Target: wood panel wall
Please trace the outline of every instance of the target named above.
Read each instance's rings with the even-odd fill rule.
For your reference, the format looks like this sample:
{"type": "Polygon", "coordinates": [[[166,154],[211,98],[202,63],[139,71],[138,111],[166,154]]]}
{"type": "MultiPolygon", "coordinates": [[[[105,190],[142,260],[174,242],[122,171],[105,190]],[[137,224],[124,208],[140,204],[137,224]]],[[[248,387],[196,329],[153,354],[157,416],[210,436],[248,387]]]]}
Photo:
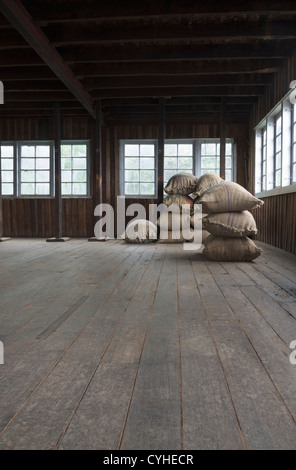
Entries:
{"type": "MultiPolygon", "coordinates": [[[[296,193],[287,194],[263,198],[265,204],[261,209],[254,212],[258,227],[258,240],[291,252],[296,253],[295,241],[296,235],[296,206],[295,202],[296,198],[296,193]]],[[[255,133],[254,129],[264,118],[290,90],[289,86],[292,80],[296,80],[296,47],[294,52],[281,70],[277,73],[273,84],[267,87],[264,95],[260,97],[258,105],[254,106],[253,112],[250,118],[250,155],[248,167],[248,172],[250,176],[248,187],[249,190],[254,193],[255,183],[255,133]]]]}

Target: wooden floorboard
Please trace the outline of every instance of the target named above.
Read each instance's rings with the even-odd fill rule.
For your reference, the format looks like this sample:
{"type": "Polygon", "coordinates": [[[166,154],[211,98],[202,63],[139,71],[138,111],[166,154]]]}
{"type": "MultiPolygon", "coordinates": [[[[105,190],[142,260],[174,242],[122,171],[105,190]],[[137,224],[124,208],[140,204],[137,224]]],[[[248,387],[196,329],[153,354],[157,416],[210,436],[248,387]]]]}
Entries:
{"type": "Polygon", "coordinates": [[[263,255],[253,262],[216,262],[208,260],[200,253],[185,251],[179,244],[128,244],[123,241],[109,241],[105,243],[90,243],[82,238],[62,244],[49,244],[39,239],[14,239],[0,246],[0,339],[4,345],[4,364],[0,366],[0,449],[168,450],[245,449],[296,449],[296,366],[290,363],[290,343],[296,339],[296,256],[259,242],[263,255]]]}

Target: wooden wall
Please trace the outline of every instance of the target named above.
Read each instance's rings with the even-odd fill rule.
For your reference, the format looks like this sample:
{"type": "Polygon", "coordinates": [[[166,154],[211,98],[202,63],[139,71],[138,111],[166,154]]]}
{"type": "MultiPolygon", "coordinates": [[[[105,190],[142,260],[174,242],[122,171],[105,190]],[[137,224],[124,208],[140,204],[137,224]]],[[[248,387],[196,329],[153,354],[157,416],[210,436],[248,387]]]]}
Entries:
{"type": "MultiPolygon", "coordinates": [[[[117,198],[120,194],[119,189],[119,143],[121,139],[158,139],[158,127],[157,120],[151,119],[137,120],[137,123],[128,119],[118,122],[106,121],[102,128],[102,185],[103,201],[110,204],[116,209],[117,198]]],[[[4,236],[21,237],[46,237],[54,236],[55,212],[55,199],[34,199],[26,198],[8,199],[4,198],[3,203],[3,220],[4,236]]],[[[63,199],[63,236],[76,237],[89,237],[94,235],[94,227],[95,221],[93,214],[95,205],[92,198],[74,198],[72,199],[63,199]]],[[[2,120],[0,129],[2,141],[15,140],[53,140],[53,135],[52,119],[22,118],[2,120]]],[[[197,138],[219,138],[219,122],[206,120],[188,118],[185,122],[167,122],[166,129],[166,138],[170,139],[197,138]]],[[[248,151],[248,140],[249,132],[247,123],[229,123],[226,129],[227,137],[234,138],[237,145],[238,168],[237,179],[240,184],[246,186],[245,157],[248,151]]],[[[91,154],[93,157],[94,128],[92,119],[78,117],[74,118],[67,117],[63,119],[62,139],[91,139],[91,154]]],[[[139,202],[145,205],[148,214],[149,203],[155,203],[155,200],[147,199],[141,200],[127,199],[126,204],[139,202]]],[[[91,182],[96,181],[93,171],[94,165],[92,160],[91,171],[91,182]]],[[[93,184],[91,184],[91,194],[93,194],[93,184]]]]}
{"type": "MultiPolygon", "coordinates": [[[[287,194],[263,198],[265,204],[261,209],[255,211],[255,215],[258,227],[258,240],[272,245],[296,254],[295,237],[296,239],[296,193],[287,194]]],[[[254,194],[255,182],[255,133],[254,128],[276,105],[290,90],[289,86],[291,82],[296,79],[296,47],[293,54],[287,61],[285,65],[276,75],[274,83],[266,88],[266,92],[259,100],[258,105],[254,106],[254,111],[250,119],[250,156],[248,170],[250,177],[248,188],[254,194]]]]}

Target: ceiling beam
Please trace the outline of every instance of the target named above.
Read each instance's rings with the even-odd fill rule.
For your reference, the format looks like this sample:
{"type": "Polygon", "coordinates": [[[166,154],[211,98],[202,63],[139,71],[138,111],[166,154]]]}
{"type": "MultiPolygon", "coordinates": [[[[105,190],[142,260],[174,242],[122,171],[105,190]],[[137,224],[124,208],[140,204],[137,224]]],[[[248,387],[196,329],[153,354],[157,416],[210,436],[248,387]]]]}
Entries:
{"type": "Polygon", "coordinates": [[[95,117],[93,102],[93,99],[74,76],[71,70],[58,53],[51,45],[47,38],[39,27],[35,25],[32,19],[24,7],[19,0],[0,0],[0,11],[11,23],[50,68],[84,107],[89,112],[91,116],[95,117]]]}
{"type": "Polygon", "coordinates": [[[70,22],[74,21],[98,19],[102,21],[127,18],[150,17],[174,16],[183,17],[190,16],[223,15],[235,15],[237,16],[247,14],[251,15],[270,14],[292,14],[295,10],[295,2],[283,0],[275,0],[271,1],[265,0],[249,0],[246,2],[239,2],[236,0],[226,0],[217,2],[216,0],[207,0],[207,2],[194,2],[191,0],[175,0],[173,3],[166,0],[159,0],[155,3],[150,0],[130,0],[126,1],[118,0],[110,0],[102,2],[95,0],[84,0],[82,4],[71,0],[65,0],[59,3],[58,8],[53,8],[54,2],[39,0],[24,0],[24,4],[36,20],[50,22],[65,21],[70,22]]]}

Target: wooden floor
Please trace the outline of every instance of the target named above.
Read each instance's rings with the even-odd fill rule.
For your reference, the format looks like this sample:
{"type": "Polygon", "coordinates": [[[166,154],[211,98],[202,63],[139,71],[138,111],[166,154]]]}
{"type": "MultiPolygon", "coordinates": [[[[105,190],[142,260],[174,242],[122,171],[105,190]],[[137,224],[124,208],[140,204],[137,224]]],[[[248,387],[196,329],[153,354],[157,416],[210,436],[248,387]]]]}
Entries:
{"type": "Polygon", "coordinates": [[[250,263],[219,263],[206,260],[203,255],[183,250],[181,245],[129,245],[122,241],[91,243],[86,240],[72,240],[67,243],[47,243],[43,240],[19,240],[0,244],[0,282],[1,290],[0,339],[4,345],[4,365],[0,365],[0,449],[115,449],[174,450],[223,449],[296,449],[296,366],[290,363],[290,342],[296,339],[296,257],[283,251],[258,243],[264,250],[261,257],[250,263]]]}

